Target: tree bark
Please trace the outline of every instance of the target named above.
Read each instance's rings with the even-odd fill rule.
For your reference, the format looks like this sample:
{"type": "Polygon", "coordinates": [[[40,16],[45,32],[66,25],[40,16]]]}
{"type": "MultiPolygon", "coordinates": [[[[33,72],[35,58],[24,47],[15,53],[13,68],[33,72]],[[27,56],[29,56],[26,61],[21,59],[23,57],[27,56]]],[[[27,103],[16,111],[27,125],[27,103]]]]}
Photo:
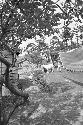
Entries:
{"type": "Polygon", "coordinates": [[[4,63],[7,67],[10,67],[12,64],[5,59],[4,57],[0,56],[0,62],[4,63]]]}
{"type": "MultiPolygon", "coordinates": [[[[7,67],[5,73],[5,84],[6,86],[11,92],[12,93],[18,96],[25,97],[23,98],[28,98],[29,96],[29,94],[18,89],[18,88],[13,82],[12,84],[9,78],[9,67],[7,67]]],[[[15,82],[15,81],[14,80],[14,82],[15,82]]]]}
{"type": "Polygon", "coordinates": [[[11,83],[9,77],[9,69],[11,65],[7,60],[0,56],[0,61],[5,64],[7,68],[6,67],[5,76],[5,84],[6,86],[11,92],[12,93],[18,96],[27,97],[28,99],[29,95],[29,94],[21,91],[21,90],[18,89],[18,87],[11,83]]]}

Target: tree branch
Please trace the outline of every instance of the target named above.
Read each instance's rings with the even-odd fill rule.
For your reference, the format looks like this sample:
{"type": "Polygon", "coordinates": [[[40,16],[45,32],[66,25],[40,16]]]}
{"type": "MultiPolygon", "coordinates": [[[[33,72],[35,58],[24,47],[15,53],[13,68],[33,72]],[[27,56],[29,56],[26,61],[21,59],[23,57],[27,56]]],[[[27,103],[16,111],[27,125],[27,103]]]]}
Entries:
{"type": "Polygon", "coordinates": [[[57,0],[55,3],[55,4],[59,2],[61,0],[57,0]]]}
{"type": "MultiPolygon", "coordinates": [[[[4,26],[3,28],[2,23],[2,17],[3,9],[2,7],[1,17],[1,21],[2,33],[0,37],[0,41],[2,41],[3,38],[5,34],[9,31],[11,30],[8,30],[8,24],[10,20],[10,19],[13,15],[13,12],[14,10],[10,8],[11,10],[11,11],[4,26]]],[[[14,54],[14,53],[12,49],[6,44],[6,41],[4,42],[0,42],[0,45],[4,45],[9,51],[9,53],[10,51],[13,56],[14,54]]],[[[12,25],[11,27],[13,27],[14,23],[15,25],[16,20],[15,20],[12,25]]],[[[7,5],[9,5],[7,1],[6,0],[7,5]]]]}
{"type": "Polygon", "coordinates": [[[3,12],[3,8],[2,6],[1,15],[0,13],[1,23],[1,29],[3,27],[2,24],[2,16],[3,12]]]}
{"type": "Polygon", "coordinates": [[[7,67],[10,67],[11,66],[11,62],[10,64],[6,59],[1,56],[0,57],[0,62],[4,63],[7,67]]]}
{"type": "MultiPolygon", "coordinates": [[[[0,37],[0,41],[2,41],[2,40],[5,34],[7,33],[9,30],[7,31],[7,28],[8,28],[9,24],[8,25],[9,22],[11,17],[12,18],[13,17],[14,9],[10,8],[11,10],[9,16],[8,16],[7,20],[4,26],[2,27],[2,33],[0,37]]],[[[20,2],[18,0],[15,5],[20,2]]],[[[6,1],[7,4],[9,5],[8,2],[6,1]]],[[[10,6],[9,6],[10,7],[10,6]]],[[[3,43],[3,42],[2,42],[3,43]]]]}
{"type": "Polygon", "coordinates": [[[59,7],[62,12],[67,16],[67,14],[59,5],[55,3],[57,7],[59,7]]]}
{"type": "MultiPolygon", "coordinates": [[[[22,103],[21,101],[18,105],[17,103],[14,108],[10,113],[6,122],[7,125],[9,121],[9,120],[12,116],[14,112],[19,106],[23,105],[26,101],[24,99],[22,103]]],[[[28,101],[28,106],[29,104],[29,99],[28,101]]]]}
{"type": "MultiPolygon", "coordinates": [[[[10,79],[9,78],[9,69],[11,65],[7,60],[0,56],[0,61],[6,65],[7,67],[5,73],[5,84],[8,89],[14,94],[18,96],[25,97],[23,98],[28,98],[29,96],[29,94],[18,89],[17,85],[16,87],[14,83],[11,83],[10,79]]],[[[14,82],[15,82],[15,81],[14,80],[14,82]]]]}
{"type": "Polygon", "coordinates": [[[23,97],[28,99],[29,95],[29,94],[24,91],[24,92],[18,89],[18,87],[14,84],[15,82],[14,80],[14,83],[11,83],[11,80],[9,78],[9,67],[7,67],[5,73],[5,84],[6,86],[11,92],[12,93],[15,95],[23,97]]]}
{"type": "Polygon", "coordinates": [[[4,42],[4,46],[9,50],[10,53],[11,51],[12,56],[14,54],[13,50],[6,44],[4,42]]]}
{"type": "Polygon", "coordinates": [[[7,48],[6,49],[10,52],[11,52],[12,56],[14,54],[13,50],[6,44],[6,40],[4,43],[3,41],[3,45],[0,43],[0,47],[1,46],[5,45],[3,46],[7,48]]]}

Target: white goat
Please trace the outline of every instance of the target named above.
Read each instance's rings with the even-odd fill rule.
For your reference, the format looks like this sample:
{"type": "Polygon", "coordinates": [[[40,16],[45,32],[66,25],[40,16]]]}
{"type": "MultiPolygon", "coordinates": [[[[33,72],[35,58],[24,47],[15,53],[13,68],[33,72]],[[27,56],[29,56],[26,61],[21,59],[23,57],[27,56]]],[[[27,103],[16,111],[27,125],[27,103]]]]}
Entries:
{"type": "Polygon", "coordinates": [[[54,67],[53,64],[49,64],[45,65],[40,66],[43,68],[45,73],[49,73],[49,70],[54,71],[54,67]]]}

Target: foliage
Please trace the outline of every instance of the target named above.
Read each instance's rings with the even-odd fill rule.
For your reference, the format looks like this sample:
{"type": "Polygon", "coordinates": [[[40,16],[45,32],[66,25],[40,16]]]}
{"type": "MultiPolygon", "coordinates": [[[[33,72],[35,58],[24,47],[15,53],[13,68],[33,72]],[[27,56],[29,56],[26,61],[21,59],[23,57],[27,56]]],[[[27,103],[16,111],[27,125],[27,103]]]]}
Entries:
{"type": "Polygon", "coordinates": [[[44,38],[40,40],[35,41],[38,42],[38,48],[37,46],[38,50],[38,52],[39,50],[41,54],[47,62],[50,62],[50,51],[49,46],[46,42],[45,44],[45,38],[44,38]]]}
{"type": "Polygon", "coordinates": [[[41,65],[43,63],[43,59],[44,60],[48,61],[46,62],[50,61],[50,53],[48,44],[45,43],[45,39],[43,37],[43,40],[41,39],[34,41],[38,44],[37,45],[32,43],[29,43],[26,48],[25,51],[29,54],[26,54],[26,58],[31,62],[34,64],[37,64],[37,67],[39,63],[41,65]]]}
{"type": "Polygon", "coordinates": [[[41,36],[43,34],[48,35],[53,32],[53,26],[56,25],[57,19],[56,15],[54,14],[55,6],[52,4],[54,4],[51,0],[47,1],[35,1],[37,0],[32,1],[28,0],[22,1],[24,0],[18,1],[19,0],[13,1],[15,0],[7,0],[6,2],[1,5],[0,5],[1,23],[1,32],[0,36],[6,33],[6,35],[3,40],[6,40],[6,44],[9,44],[9,42],[12,49],[13,47],[13,51],[16,47],[18,47],[22,40],[26,40],[26,38],[31,38],[37,36],[35,35],[39,35],[41,36]],[[55,19],[51,18],[52,16],[56,17],[55,19]],[[51,23],[52,22],[54,23],[51,23]]]}
{"type": "Polygon", "coordinates": [[[54,52],[59,52],[62,45],[62,44],[59,40],[57,36],[53,36],[50,42],[50,49],[51,53],[54,52]]]}
{"type": "MultiPolygon", "coordinates": [[[[80,22],[80,15],[82,19],[82,5],[80,9],[80,4],[81,6],[82,2],[81,0],[78,2],[78,0],[76,0],[76,3],[72,3],[72,1],[65,1],[62,7],[62,9],[57,3],[53,3],[53,1],[49,0],[48,2],[47,0],[43,1],[31,0],[33,1],[25,0],[26,1],[21,0],[21,1],[8,0],[4,2],[6,3],[1,4],[0,7],[1,18],[0,22],[1,26],[0,31],[1,29],[1,40],[3,41],[7,41],[5,43],[15,51],[17,51],[16,50],[20,44],[21,44],[22,40],[26,40],[27,38],[31,38],[37,36],[35,35],[39,35],[41,37],[43,35],[50,35],[55,32],[57,32],[55,27],[55,29],[54,30],[54,26],[56,26],[60,24],[58,22],[62,19],[63,19],[65,23],[65,27],[66,27],[74,21],[71,20],[75,17],[77,17],[78,22],[80,22]],[[58,8],[62,11],[61,13],[57,12],[55,14],[56,8],[58,8]],[[2,40],[3,35],[5,35],[5,36],[2,40]]],[[[70,37],[69,33],[66,32],[67,33],[67,37],[70,37]]],[[[64,33],[65,34],[65,30],[64,33]]]]}
{"type": "Polygon", "coordinates": [[[30,54],[29,55],[31,59],[31,61],[33,64],[37,64],[38,67],[38,64],[42,64],[42,60],[43,60],[40,54],[41,53],[35,52],[34,52],[30,54]]]}

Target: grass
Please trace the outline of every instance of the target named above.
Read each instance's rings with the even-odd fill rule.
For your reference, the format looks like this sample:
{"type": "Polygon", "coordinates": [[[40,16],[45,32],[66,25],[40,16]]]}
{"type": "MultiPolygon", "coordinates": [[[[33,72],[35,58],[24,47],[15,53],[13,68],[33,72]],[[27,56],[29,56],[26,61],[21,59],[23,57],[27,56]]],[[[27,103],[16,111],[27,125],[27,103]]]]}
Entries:
{"type": "MultiPolygon", "coordinates": [[[[78,123],[81,123],[78,125],[82,125],[83,121],[78,120],[82,117],[82,113],[80,116],[80,111],[83,110],[83,91],[82,87],[79,86],[74,83],[67,80],[61,75],[61,73],[55,71],[54,73],[46,74],[46,76],[45,77],[48,84],[50,86],[54,89],[53,90],[51,94],[49,93],[45,93],[45,91],[43,92],[41,91],[37,92],[36,90],[34,94],[31,90],[30,93],[30,99],[31,101],[36,103],[41,104],[41,105],[45,111],[43,112],[41,112],[41,107],[40,109],[35,111],[34,113],[35,117],[33,118],[29,117],[31,118],[28,119],[27,115],[21,119],[21,124],[17,124],[20,125],[53,125],[74,125],[78,123]],[[39,116],[38,114],[39,112],[39,116]]],[[[24,106],[26,107],[23,107],[14,113],[12,120],[16,119],[21,117],[24,111],[28,112],[30,111],[30,107],[24,106]]],[[[15,123],[11,125],[14,125],[18,125],[15,123]]],[[[10,125],[12,124],[10,123],[9,125],[10,125]]]]}

